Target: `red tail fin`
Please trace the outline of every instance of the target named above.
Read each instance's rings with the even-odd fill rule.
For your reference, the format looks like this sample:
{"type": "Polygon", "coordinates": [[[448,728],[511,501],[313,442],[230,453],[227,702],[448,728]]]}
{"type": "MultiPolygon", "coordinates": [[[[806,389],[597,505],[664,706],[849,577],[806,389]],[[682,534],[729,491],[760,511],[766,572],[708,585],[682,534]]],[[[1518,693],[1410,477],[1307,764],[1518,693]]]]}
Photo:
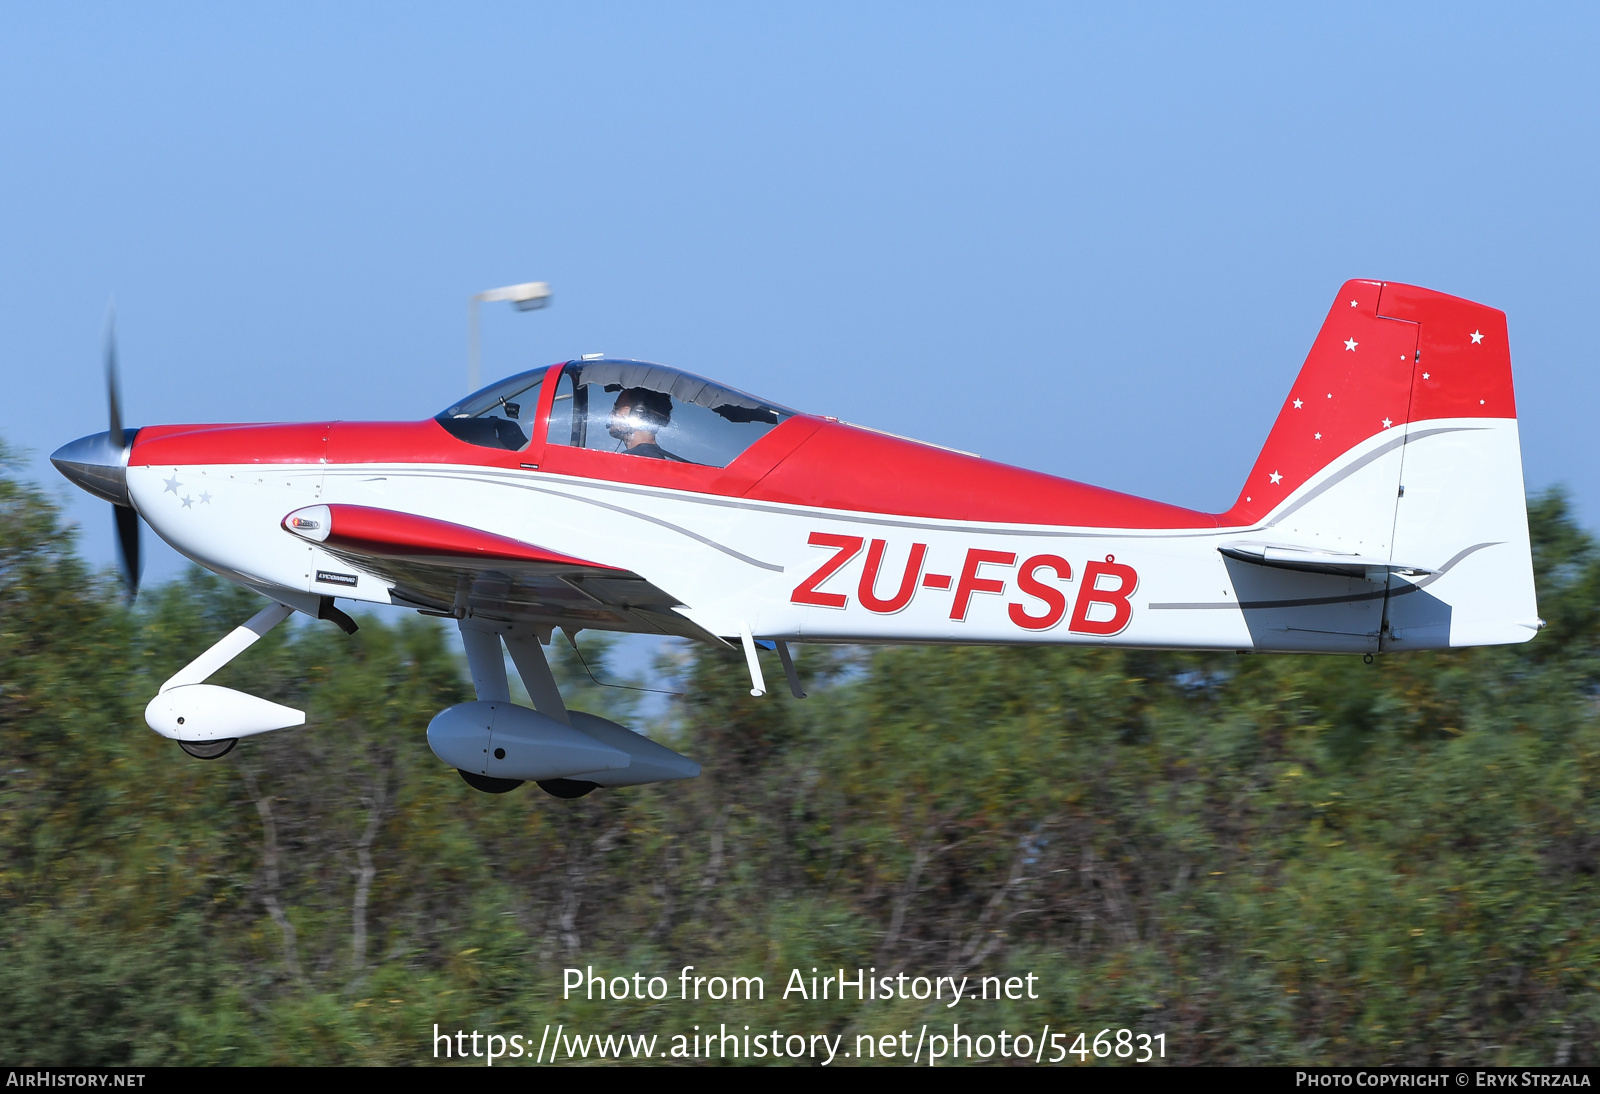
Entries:
{"type": "Polygon", "coordinates": [[[1516,417],[1504,314],[1479,304],[1408,285],[1352,279],[1340,291],[1235,506],[1218,520],[1224,527],[1257,523],[1321,470],[1373,436],[1423,419],[1465,417],[1516,417]]]}

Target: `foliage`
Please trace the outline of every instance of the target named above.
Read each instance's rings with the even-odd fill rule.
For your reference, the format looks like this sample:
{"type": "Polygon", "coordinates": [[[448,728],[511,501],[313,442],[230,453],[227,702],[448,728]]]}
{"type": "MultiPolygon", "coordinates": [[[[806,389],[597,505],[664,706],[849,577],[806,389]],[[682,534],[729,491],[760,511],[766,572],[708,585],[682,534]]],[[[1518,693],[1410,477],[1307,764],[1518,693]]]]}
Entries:
{"type": "MultiPolygon", "coordinates": [[[[422,732],[433,712],[467,695],[448,634],[426,618],[364,618],[354,638],[315,622],[279,628],[217,680],[309,711],[309,726],[248,740],[221,762],[194,762],[142,727],[142,704],[168,674],[257,608],[257,598],[199,572],[126,606],[108,577],[87,573],[50,503],[30,485],[0,476],[0,1039],[8,1064],[401,1063],[431,1058],[431,1030],[679,1030],[737,1020],[808,1032],[882,1032],[950,1018],[937,1004],[900,1001],[877,1008],[776,999],[790,967],[1041,977],[1042,999],[976,1004],[963,1015],[984,1027],[1164,1030],[1173,1062],[1519,1064],[1596,1061],[1600,818],[1589,794],[1600,771],[1600,553],[1556,493],[1529,503],[1545,633],[1523,647],[1379,658],[1234,657],[1052,649],[807,649],[799,662],[811,699],[750,698],[740,658],[713,649],[683,650],[671,667],[684,695],[650,731],[706,764],[700,780],[559,800],[528,787],[501,797],[474,792],[430,754],[422,732]],[[682,966],[767,978],[768,1001],[751,1011],[722,1004],[561,1000],[562,968],[675,976],[682,966]]],[[[571,706],[626,718],[630,703],[595,687],[570,651],[556,654],[571,706]]],[[[604,679],[604,643],[584,635],[584,656],[604,679]]]]}

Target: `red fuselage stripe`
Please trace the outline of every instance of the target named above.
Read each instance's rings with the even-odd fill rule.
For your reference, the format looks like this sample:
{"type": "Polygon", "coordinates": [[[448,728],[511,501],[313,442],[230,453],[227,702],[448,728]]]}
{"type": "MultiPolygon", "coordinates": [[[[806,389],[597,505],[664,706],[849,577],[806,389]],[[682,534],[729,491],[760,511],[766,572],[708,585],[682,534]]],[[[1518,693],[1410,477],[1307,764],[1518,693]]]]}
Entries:
{"type": "Polygon", "coordinates": [[[331,516],[329,535],[323,542],[327,547],[343,547],[355,552],[387,556],[452,556],[498,560],[545,563],[597,569],[616,569],[558,553],[519,541],[451,523],[394,511],[346,504],[328,505],[331,516]]]}

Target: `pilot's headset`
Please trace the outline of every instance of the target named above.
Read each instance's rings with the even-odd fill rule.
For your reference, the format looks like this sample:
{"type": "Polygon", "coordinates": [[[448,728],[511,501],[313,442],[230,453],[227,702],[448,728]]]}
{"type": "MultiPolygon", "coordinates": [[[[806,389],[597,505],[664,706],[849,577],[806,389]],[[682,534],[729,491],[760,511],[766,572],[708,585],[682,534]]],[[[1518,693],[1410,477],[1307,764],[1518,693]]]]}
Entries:
{"type": "Polygon", "coordinates": [[[638,428],[653,433],[658,433],[669,424],[671,416],[671,397],[666,393],[638,387],[627,389],[624,393],[632,408],[631,416],[638,428]]]}

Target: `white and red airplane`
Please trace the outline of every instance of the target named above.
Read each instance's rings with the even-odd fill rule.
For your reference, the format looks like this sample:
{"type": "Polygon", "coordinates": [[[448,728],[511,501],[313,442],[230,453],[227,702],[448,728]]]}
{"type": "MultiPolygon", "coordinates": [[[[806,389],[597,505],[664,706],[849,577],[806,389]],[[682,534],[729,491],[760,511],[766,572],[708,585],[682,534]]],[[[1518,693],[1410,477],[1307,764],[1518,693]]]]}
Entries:
{"type": "Polygon", "coordinates": [[[1524,642],[1538,627],[1505,315],[1473,302],[1402,284],[1354,279],[1342,287],[1235,506],[1211,515],[1090,486],[787,408],[658,364],[586,357],[512,376],[423,421],[120,427],[112,363],[112,430],[67,444],[51,458],[68,479],[115,504],[126,566],[136,574],[138,517],[186,557],[269,598],[273,604],[167,681],[145,712],[150,726],[202,759],[225,754],[240,737],[303,723],[303,713],[203,681],[294,610],[355,628],[334,600],[397,605],[458,620],[479,699],[440,712],[427,730],[432,749],[477,788],[500,792],[532,779],[558,795],[697,775],[698,764],[621,726],[565,707],[541,650],[555,628],[660,633],[743,647],[755,696],[766,690],[756,648],[774,646],[798,695],[788,642],[1044,643],[1150,648],[1371,653],[1524,642]],[[537,709],[510,704],[502,640],[537,709]]]}

